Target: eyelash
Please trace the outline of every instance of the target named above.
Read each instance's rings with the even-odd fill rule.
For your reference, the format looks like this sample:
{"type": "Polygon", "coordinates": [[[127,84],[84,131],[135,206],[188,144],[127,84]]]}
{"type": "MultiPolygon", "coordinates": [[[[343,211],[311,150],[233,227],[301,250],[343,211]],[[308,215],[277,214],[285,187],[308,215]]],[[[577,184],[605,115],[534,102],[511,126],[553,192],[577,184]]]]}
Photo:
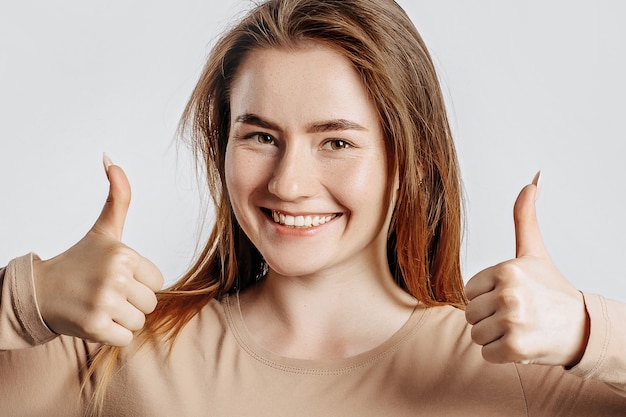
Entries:
{"type": "MultiPolygon", "coordinates": [[[[242,137],[245,139],[255,139],[258,143],[263,144],[275,144],[275,138],[271,135],[266,133],[258,132],[252,132],[242,137]]],[[[331,150],[339,150],[348,149],[354,146],[347,141],[343,139],[329,139],[323,143],[322,147],[325,148],[329,146],[331,150]]]]}

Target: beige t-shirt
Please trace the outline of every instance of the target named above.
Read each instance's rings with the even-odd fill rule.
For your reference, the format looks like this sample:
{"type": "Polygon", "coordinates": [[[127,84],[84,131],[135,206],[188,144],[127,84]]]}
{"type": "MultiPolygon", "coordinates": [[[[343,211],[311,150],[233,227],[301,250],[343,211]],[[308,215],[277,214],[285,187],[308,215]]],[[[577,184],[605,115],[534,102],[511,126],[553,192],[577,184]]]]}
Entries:
{"type": "MultiPolygon", "coordinates": [[[[124,349],[107,394],[104,414],[108,416],[425,416],[551,416],[626,416],[626,306],[597,296],[584,295],[591,320],[591,334],[588,348],[580,364],[568,372],[560,367],[487,363],[481,357],[480,348],[473,343],[463,312],[452,307],[425,308],[418,306],[404,326],[383,344],[372,350],[350,358],[331,360],[304,360],[281,357],[260,347],[251,337],[242,320],[236,296],[211,301],[184,327],[168,358],[166,345],[158,343],[146,345],[135,353],[132,346],[124,349]]],[[[88,358],[97,346],[75,338],[54,335],[45,326],[37,310],[32,281],[31,257],[13,260],[0,275],[2,290],[0,302],[0,353],[0,416],[83,416],[91,386],[81,398],[79,391],[88,358]]]]}

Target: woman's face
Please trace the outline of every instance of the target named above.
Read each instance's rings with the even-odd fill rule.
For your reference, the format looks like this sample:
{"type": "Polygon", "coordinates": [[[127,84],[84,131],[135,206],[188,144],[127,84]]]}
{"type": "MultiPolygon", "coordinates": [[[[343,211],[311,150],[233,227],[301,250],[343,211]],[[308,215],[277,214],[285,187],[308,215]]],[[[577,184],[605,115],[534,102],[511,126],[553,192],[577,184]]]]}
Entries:
{"type": "Polygon", "coordinates": [[[369,98],[359,75],[346,58],[329,48],[317,45],[309,45],[296,50],[262,49],[249,54],[239,68],[232,84],[230,134],[226,152],[226,183],[232,207],[239,224],[269,265],[271,273],[289,276],[305,276],[329,272],[358,273],[360,269],[386,266],[386,241],[391,209],[385,203],[389,190],[384,139],[375,106],[369,98]]]}

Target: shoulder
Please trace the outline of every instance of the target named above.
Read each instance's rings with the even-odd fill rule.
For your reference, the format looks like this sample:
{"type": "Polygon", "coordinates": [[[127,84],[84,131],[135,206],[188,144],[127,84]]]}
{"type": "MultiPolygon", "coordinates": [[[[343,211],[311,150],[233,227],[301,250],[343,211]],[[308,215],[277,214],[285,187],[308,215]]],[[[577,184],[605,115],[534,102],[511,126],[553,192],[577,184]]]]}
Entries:
{"type": "Polygon", "coordinates": [[[226,331],[228,327],[225,315],[225,301],[211,299],[186,325],[181,332],[181,337],[191,337],[196,338],[199,334],[203,337],[219,337],[226,331]]]}
{"type": "Polygon", "coordinates": [[[428,307],[423,309],[424,311],[422,319],[421,327],[436,334],[437,339],[445,339],[461,341],[471,340],[470,334],[471,330],[471,326],[466,322],[464,310],[448,305],[428,307]]]}
{"type": "Polygon", "coordinates": [[[401,349],[407,351],[413,358],[426,357],[433,363],[448,363],[452,362],[465,363],[484,363],[481,355],[480,348],[473,343],[471,337],[471,327],[465,320],[464,311],[452,306],[442,305],[444,306],[422,307],[418,306],[411,319],[412,323],[410,331],[401,349]]]}
{"type": "Polygon", "coordinates": [[[408,375],[416,375],[412,378],[405,378],[406,389],[411,392],[428,393],[428,402],[437,402],[458,411],[461,404],[465,404],[469,410],[475,409],[485,413],[476,413],[472,415],[501,415],[502,410],[509,410],[511,415],[523,415],[525,408],[523,393],[516,367],[512,364],[492,364],[483,359],[480,347],[471,340],[471,326],[466,322],[464,311],[453,306],[435,306],[431,307],[418,308],[414,314],[419,315],[419,320],[396,354],[397,361],[402,363],[402,373],[408,375]]]}

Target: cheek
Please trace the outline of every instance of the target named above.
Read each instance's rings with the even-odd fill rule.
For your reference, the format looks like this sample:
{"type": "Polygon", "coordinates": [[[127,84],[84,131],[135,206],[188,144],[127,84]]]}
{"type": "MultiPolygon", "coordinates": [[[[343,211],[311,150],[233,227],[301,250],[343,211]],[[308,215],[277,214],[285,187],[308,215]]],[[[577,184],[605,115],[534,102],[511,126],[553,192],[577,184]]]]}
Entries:
{"type": "Polygon", "coordinates": [[[225,157],[225,180],[228,193],[233,209],[239,218],[239,207],[242,202],[241,200],[246,191],[249,186],[248,173],[244,167],[249,166],[241,161],[241,157],[228,146],[225,157]]]}
{"type": "Polygon", "coordinates": [[[373,210],[380,210],[385,199],[387,191],[387,175],[385,161],[378,159],[367,160],[349,167],[333,174],[333,180],[336,185],[335,192],[336,197],[342,201],[352,210],[356,211],[368,207],[370,212],[373,210]]]}
{"type": "Polygon", "coordinates": [[[257,191],[263,188],[266,183],[269,170],[267,161],[245,150],[234,147],[229,147],[226,152],[225,159],[225,179],[226,185],[233,209],[237,211],[239,206],[243,204],[257,191]]]}

